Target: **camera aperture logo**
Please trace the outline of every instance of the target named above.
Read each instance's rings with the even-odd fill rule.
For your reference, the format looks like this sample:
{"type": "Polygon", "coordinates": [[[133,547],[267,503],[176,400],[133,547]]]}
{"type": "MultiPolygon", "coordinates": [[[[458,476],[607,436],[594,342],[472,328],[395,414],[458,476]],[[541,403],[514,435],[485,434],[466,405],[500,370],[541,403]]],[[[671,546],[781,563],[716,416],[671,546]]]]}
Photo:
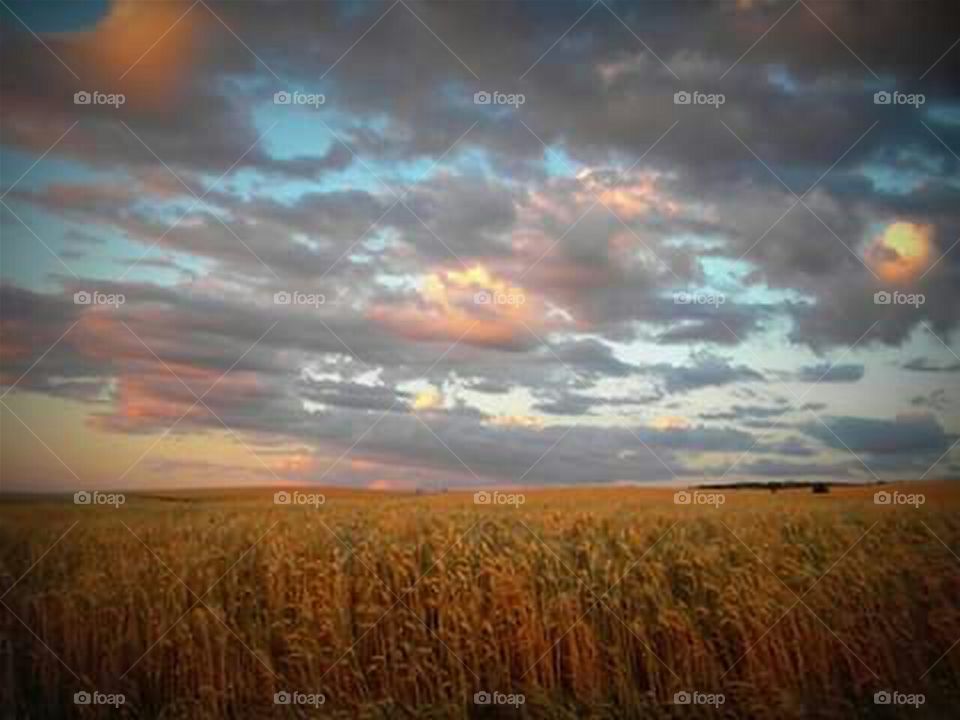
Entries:
{"type": "Polygon", "coordinates": [[[893,292],[881,290],[874,293],[874,304],[879,305],[909,305],[918,308],[925,304],[925,295],[920,293],[906,293],[899,291],[893,291],[893,292]]]}
{"type": "Polygon", "coordinates": [[[515,708],[525,704],[525,695],[521,694],[509,694],[497,691],[492,692],[484,691],[479,691],[474,694],[474,704],[483,706],[498,705],[504,705],[511,706],[515,708]]]}
{"type": "Polygon", "coordinates": [[[726,298],[723,293],[703,292],[676,292],[673,296],[674,303],[681,305],[701,305],[712,306],[716,308],[726,303],[726,298]]]}
{"type": "Polygon", "coordinates": [[[317,308],[326,303],[325,295],[318,293],[310,293],[298,291],[279,291],[274,294],[273,298],[274,304],[279,305],[307,306],[317,308]]]}
{"type": "Polygon", "coordinates": [[[109,706],[117,708],[125,704],[125,695],[121,693],[114,693],[110,694],[97,691],[90,692],[86,691],[79,691],[74,694],[73,699],[74,705],[98,705],[109,706]]]}
{"type": "Polygon", "coordinates": [[[521,493],[506,493],[498,491],[477,491],[474,495],[474,505],[481,505],[497,506],[504,505],[518,507],[525,503],[525,495],[521,493]]]}
{"type": "Polygon", "coordinates": [[[879,491],[874,494],[874,504],[879,505],[897,506],[900,505],[911,505],[916,508],[925,503],[925,495],[921,493],[905,493],[897,491],[879,491]]]}
{"type": "Polygon", "coordinates": [[[908,694],[897,691],[889,691],[885,690],[874,693],[874,705],[910,705],[917,709],[921,705],[925,704],[925,695],[920,693],[912,694],[908,694]]]}
{"type": "Polygon", "coordinates": [[[673,704],[678,705],[708,705],[717,708],[725,703],[725,696],[721,693],[705,693],[697,691],[679,691],[674,694],[673,700],[673,704]]]}
{"type": "Polygon", "coordinates": [[[474,296],[474,303],[480,305],[492,305],[517,307],[522,306],[525,302],[525,295],[520,293],[497,291],[498,292],[478,291],[474,296]]]}
{"type": "Polygon", "coordinates": [[[111,506],[118,508],[125,503],[125,495],[121,493],[107,493],[96,491],[77,491],[74,495],[74,505],[111,506]]]}
{"type": "Polygon", "coordinates": [[[725,103],[725,95],[721,93],[707,93],[696,91],[679,91],[674,94],[673,101],[675,105],[709,105],[718,108],[725,103]]]}
{"type": "Polygon", "coordinates": [[[325,496],[320,493],[307,493],[299,491],[279,491],[274,494],[274,504],[286,506],[308,506],[318,508],[325,503],[325,496]]]}
{"type": "Polygon", "coordinates": [[[298,91],[291,92],[285,91],[277,91],[272,98],[275,105],[295,105],[310,106],[317,109],[326,102],[325,94],[319,93],[305,93],[298,91]]]}
{"type": "Polygon", "coordinates": [[[74,293],[73,298],[74,304],[79,305],[110,306],[117,308],[125,303],[125,295],[121,293],[104,293],[97,291],[80,290],[74,293]]]}
{"type": "Polygon", "coordinates": [[[674,494],[674,504],[679,505],[709,505],[718,508],[725,503],[725,496],[721,493],[710,493],[706,492],[681,490],[674,494]]]}
{"type": "Polygon", "coordinates": [[[111,107],[118,108],[126,102],[126,98],[124,94],[120,93],[105,93],[98,91],[79,91],[74,94],[74,105],[81,105],[113,106],[111,107]]]}
{"type": "Polygon", "coordinates": [[[878,91],[874,93],[873,100],[875,105],[910,105],[918,109],[922,105],[925,103],[925,95],[921,93],[908,94],[898,91],[878,91]]]}
{"type": "Polygon", "coordinates": [[[474,105],[496,105],[500,106],[505,105],[517,108],[525,103],[525,95],[520,93],[505,93],[497,91],[490,92],[486,91],[479,91],[474,94],[473,99],[474,105]]]}
{"type": "Polygon", "coordinates": [[[274,704],[279,705],[300,705],[311,706],[315,708],[325,704],[326,699],[324,694],[320,693],[305,693],[298,691],[279,691],[274,694],[274,704]]]}

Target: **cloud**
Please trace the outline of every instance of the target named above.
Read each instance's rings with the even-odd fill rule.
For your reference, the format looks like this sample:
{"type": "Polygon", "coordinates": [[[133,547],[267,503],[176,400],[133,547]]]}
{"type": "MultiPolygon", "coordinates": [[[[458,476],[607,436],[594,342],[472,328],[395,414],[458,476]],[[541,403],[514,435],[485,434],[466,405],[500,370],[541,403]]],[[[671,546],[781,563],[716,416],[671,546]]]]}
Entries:
{"type": "Polygon", "coordinates": [[[762,406],[733,404],[727,411],[701,413],[700,418],[707,420],[729,420],[766,419],[779,417],[790,411],[790,407],[772,407],[762,406]]]}
{"type": "Polygon", "coordinates": [[[703,454],[750,451],[743,470],[762,475],[848,473],[846,444],[892,472],[918,468],[954,436],[949,397],[921,382],[960,367],[929,359],[916,331],[925,325],[950,345],[960,320],[960,254],[951,247],[960,233],[955,181],[960,164],[943,146],[960,147],[960,127],[945,109],[957,105],[960,62],[947,2],[926,3],[922,13],[885,0],[872,5],[869,24],[855,4],[835,3],[816,8],[830,30],[801,6],[783,18],[772,41],[743,53],[783,12],[784,3],[641,3],[613,0],[586,13],[579,3],[410,3],[392,8],[386,3],[158,3],[120,1],[94,29],[40,35],[84,81],[80,83],[35,37],[12,22],[0,26],[0,107],[6,188],[44,154],[0,208],[8,259],[0,292],[0,381],[24,391],[83,402],[92,422],[118,433],[160,433],[182,415],[177,434],[224,432],[217,416],[257,443],[302,442],[311,456],[296,477],[372,482],[472,481],[471,474],[411,414],[417,404],[449,445],[482,475],[514,482],[536,463],[527,480],[558,482],[665,480],[672,474],[636,441],[632,429],[678,474],[701,475],[713,462],[703,454]],[[832,398],[815,406],[842,442],[818,423],[801,426],[806,438],[782,437],[752,446],[753,434],[789,411],[763,395],[777,381],[853,383],[876,417],[910,406],[941,412],[882,420],[841,415],[832,398]],[[923,75],[924,108],[873,105],[873,71],[887,84],[905,87],[923,75]],[[72,292],[86,288],[123,293],[128,301],[118,309],[74,305],[72,292]],[[673,105],[674,92],[693,87],[727,94],[722,108],[673,105]],[[522,109],[474,106],[472,93],[482,89],[525,93],[522,109]],[[273,92],[298,88],[327,95],[318,109],[273,105],[273,92]],[[73,103],[85,83],[129,95],[117,108],[73,103]],[[879,368],[879,347],[911,354],[893,388],[879,368]],[[323,307],[278,307],[271,298],[280,291],[323,293],[323,307]],[[876,304],[875,292],[894,288],[925,295],[920,307],[876,304]],[[79,277],[56,275],[31,232],[50,244],[79,277]],[[856,352],[845,364],[806,363],[806,349],[856,352]],[[723,304],[677,303],[675,292],[723,291],[723,304]],[[339,456],[383,413],[387,415],[328,476],[326,460],[339,456]],[[768,352],[788,361],[784,374],[764,370],[768,352]],[[128,281],[109,281],[146,252],[128,281]],[[662,63],[613,14],[646,39],[662,63]],[[624,426],[635,415],[660,421],[624,426]],[[867,70],[832,33],[856,49],[867,70]],[[744,401],[750,385],[765,391],[744,401]],[[477,302],[479,293],[507,302],[477,302]]]}
{"type": "Polygon", "coordinates": [[[766,379],[761,373],[745,365],[732,363],[726,359],[708,354],[700,353],[693,358],[693,363],[685,366],[677,366],[661,363],[645,367],[646,371],[660,379],[667,394],[684,393],[708,387],[720,387],[736,383],[751,382],[762,382],[766,379]]]}
{"type": "Polygon", "coordinates": [[[862,418],[847,416],[824,418],[824,423],[810,423],[802,427],[804,432],[832,448],[879,455],[890,455],[916,453],[936,453],[945,451],[950,445],[952,439],[935,416],[928,413],[900,414],[893,420],[862,418]]]}
{"type": "Polygon", "coordinates": [[[941,412],[946,410],[951,406],[952,401],[947,395],[946,389],[939,388],[926,394],[914,396],[911,400],[911,405],[915,407],[928,408],[932,410],[941,412]]]}
{"type": "Polygon", "coordinates": [[[543,399],[539,399],[532,407],[536,411],[550,415],[578,416],[597,415],[600,410],[604,409],[609,410],[617,408],[648,408],[663,397],[659,393],[642,395],[629,395],[625,397],[606,397],[559,390],[550,390],[538,394],[543,395],[543,399]]]}
{"type": "Polygon", "coordinates": [[[865,367],[861,364],[837,364],[823,363],[817,365],[805,366],[799,369],[796,374],[797,379],[802,382],[815,383],[856,383],[865,376],[865,367]]]}
{"type": "Polygon", "coordinates": [[[369,310],[369,319],[401,337],[419,341],[462,341],[468,344],[518,351],[539,343],[535,328],[541,328],[545,320],[537,302],[522,289],[496,277],[481,264],[463,270],[447,269],[429,273],[421,279],[416,295],[405,302],[376,303],[369,310]]]}
{"type": "Polygon", "coordinates": [[[903,364],[902,368],[910,371],[926,373],[951,373],[960,372],[960,362],[952,363],[937,363],[930,359],[925,357],[917,357],[903,364]]]}
{"type": "Polygon", "coordinates": [[[363,383],[326,380],[311,381],[307,379],[299,388],[300,398],[306,402],[315,403],[327,407],[339,407],[360,410],[372,410],[383,411],[394,410],[401,412],[410,410],[410,394],[387,387],[377,385],[371,386],[363,383]]]}

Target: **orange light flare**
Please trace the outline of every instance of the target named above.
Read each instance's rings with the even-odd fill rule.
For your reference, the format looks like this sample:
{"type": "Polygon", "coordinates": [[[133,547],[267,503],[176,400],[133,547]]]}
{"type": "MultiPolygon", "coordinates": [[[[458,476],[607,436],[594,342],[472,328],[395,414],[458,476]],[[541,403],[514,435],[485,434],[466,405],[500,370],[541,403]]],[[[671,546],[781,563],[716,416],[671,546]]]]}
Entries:
{"type": "Polygon", "coordinates": [[[691,428],[691,423],[685,418],[678,416],[673,416],[665,415],[654,418],[650,424],[651,428],[661,431],[685,430],[691,428]]]}
{"type": "Polygon", "coordinates": [[[540,431],[544,429],[545,425],[543,419],[537,416],[525,415],[501,415],[492,417],[487,421],[489,425],[502,428],[517,428],[540,431]]]}
{"type": "Polygon", "coordinates": [[[113,0],[108,13],[92,29],[55,34],[50,37],[61,49],[69,67],[75,67],[87,90],[124,94],[128,105],[134,108],[154,111],[169,110],[182,84],[188,81],[195,63],[201,29],[212,27],[211,21],[216,22],[202,4],[191,8],[191,3],[181,0],[158,2],[135,0],[113,0]]]}
{"type": "Polygon", "coordinates": [[[412,406],[415,411],[431,411],[442,407],[444,400],[443,396],[439,391],[431,387],[416,394],[413,401],[412,406]]]}
{"type": "Polygon", "coordinates": [[[273,458],[268,461],[268,466],[275,472],[280,475],[285,475],[304,476],[310,471],[314,470],[316,466],[316,459],[313,454],[305,451],[294,451],[288,454],[283,454],[273,458]]]}
{"type": "Polygon", "coordinates": [[[933,256],[933,228],[929,225],[923,225],[902,221],[898,221],[890,224],[870,242],[865,253],[865,258],[868,265],[883,281],[899,285],[906,285],[915,281],[931,267],[933,256]]]}

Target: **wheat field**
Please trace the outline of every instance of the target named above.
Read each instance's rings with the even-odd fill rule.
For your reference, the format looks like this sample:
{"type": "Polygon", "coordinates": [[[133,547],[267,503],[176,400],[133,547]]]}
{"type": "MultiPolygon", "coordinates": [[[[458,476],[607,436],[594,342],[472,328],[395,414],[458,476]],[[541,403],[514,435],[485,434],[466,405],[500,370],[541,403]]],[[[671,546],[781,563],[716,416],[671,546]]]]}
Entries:
{"type": "Polygon", "coordinates": [[[0,677],[4,717],[256,718],[273,717],[390,718],[669,718],[678,717],[785,718],[948,717],[960,701],[960,640],[960,497],[949,483],[910,484],[903,491],[925,493],[923,506],[876,506],[872,488],[834,488],[832,492],[739,490],[725,492],[723,505],[676,505],[672,490],[616,489],[527,490],[522,506],[476,505],[470,492],[417,496],[326,489],[323,505],[275,505],[272,489],[129,495],[121,507],[73,505],[72,498],[5,498],[0,505],[0,677]],[[76,705],[75,692],[123,693],[122,706],[76,705]],[[877,705],[875,692],[923,694],[923,705],[877,705]],[[522,704],[478,705],[477,692],[524,698],[522,704]],[[722,699],[722,703],[677,705],[677,692],[722,699]],[[276,704],[276,693],[300,693],[314,704],[276,704]]]}

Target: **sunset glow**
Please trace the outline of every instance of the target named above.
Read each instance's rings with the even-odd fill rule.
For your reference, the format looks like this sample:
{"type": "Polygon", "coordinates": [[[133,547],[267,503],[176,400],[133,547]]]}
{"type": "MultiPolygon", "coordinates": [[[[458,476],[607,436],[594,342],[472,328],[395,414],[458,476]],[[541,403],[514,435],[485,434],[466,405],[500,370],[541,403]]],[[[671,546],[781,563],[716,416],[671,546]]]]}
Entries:
{"type": "Polygon", "coordinates": [[[906,222],[891,223],[878,237],[873,240],[868,250],[867,257],[870,264],[882,279],[892,283],[906,284],[919,278],[929,267],[933,259],[933,229],[928,225],[922,225],[906,222]]]}
{"type": "Polygon", "coordinates": [[[955,716],[960,692],[960,148],[960,21],[951,0],[0,0],[0,714],[5,718],[534,720],[570,719],[935,720],[955,716]]]}

